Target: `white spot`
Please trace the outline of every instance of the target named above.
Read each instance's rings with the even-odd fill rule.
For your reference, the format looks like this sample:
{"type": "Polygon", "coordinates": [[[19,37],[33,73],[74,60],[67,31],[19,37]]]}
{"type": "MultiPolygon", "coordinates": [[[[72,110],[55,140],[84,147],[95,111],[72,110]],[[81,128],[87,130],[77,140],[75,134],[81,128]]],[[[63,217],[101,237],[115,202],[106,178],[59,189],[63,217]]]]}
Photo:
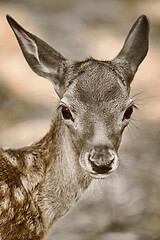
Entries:
{"type": "Polygon", "coordinates": [[[5,194],[6,193],[8,189],[8,185],[5,183],[0,187],[3,194],[5,194]]]}
{"type": "Polygon", "coordinates": [[[42,179],[43,175],[42,175],[38,173],[30,172],[32,173],[29,172],[27,173],[26,174],[28,181],[30,184],[28,188],[31,190],[31,189],[35,188],[35,187],[42,179]]]}
{"type": "Polygon", "coordinates": [[[4,218],[0,220],[0,224],[2,224],[6,222],[7,222],[7,218],[4,218]]]}
{"type": "Polygon", "coordinates": [[[17,166],[17,162],[16,157],[10,155],[6,152],[4,152],[3,155],[13,166],[17,166]]]}
{"type": "Polygon", "coordinates": [[[18,202],[22,202],[24,200],[24,196],[21,190],[19,189],[21,188],[16,188],[14,191],[14,193],[15,197],[18,202]]]}
{"type": "Polygon", "coordinates": [[[22,176],[21,179],[23,185],[26,190],[30,189],[29,188],[29,186],[28,181],[26,177],[22,176]]]}
{"type": "Polygon", "coordinates": [[[8,208],[9,204],[9,199],[7,198],[5,199],[4,200],[4,201],[0,203],[1,207],[5,210],[8,208]]]}
{"type": "Polygon", "coordinates": [[[29,168],[30,167],[32,166],[34,162],[34,158],[32,154],[28,154],[28,156],[27,154],[25,160],[26,158],[26,164],[29,168]]]}
{"type": "Polygon", "coordinates": [[[30,172],[26,173],[26,176],[21,176],[21,180],[23,185],[26,190],[26,191],[30,191],[34,188],[35,188],[36,185],[42,180],[42,176],[39,174],[28,171],[30,172]]]}

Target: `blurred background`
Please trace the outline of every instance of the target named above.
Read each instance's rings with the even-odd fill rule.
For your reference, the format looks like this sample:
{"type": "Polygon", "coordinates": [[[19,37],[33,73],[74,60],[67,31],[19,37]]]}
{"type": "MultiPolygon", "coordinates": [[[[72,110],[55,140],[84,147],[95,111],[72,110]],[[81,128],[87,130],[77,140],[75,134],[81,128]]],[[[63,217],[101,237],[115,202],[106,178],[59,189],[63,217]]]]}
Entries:
{"type": "Polygon", "coordinates": [[[40,0],[0,0],[0,146],[5,147],[20,147],[31,143],[39,139],[49,130],[50,120],[58,103],[58,99],[51,84],[46,80],[35,75],[30,69],[22,55],[21,51],[13,34],[5,18],[8,13],[27,29],[46,41],[65,56],[71,59],[80,60],[90,56],[103,60],[114,58],[120,50],[127,34],[133,23],[139,15],[146,14],[150,21],[150,49],[146,58],[140,66],[133,83],[131,94],[138,108],[135,112],[130,125],[125,131],[120,151],[121,164],[117,172],[107,179],[94,181],[91,187],[73,210],[63,219],[54,225],[47,240],[156,240],[160,240],[160,0],[154,0],[40,0]]]}

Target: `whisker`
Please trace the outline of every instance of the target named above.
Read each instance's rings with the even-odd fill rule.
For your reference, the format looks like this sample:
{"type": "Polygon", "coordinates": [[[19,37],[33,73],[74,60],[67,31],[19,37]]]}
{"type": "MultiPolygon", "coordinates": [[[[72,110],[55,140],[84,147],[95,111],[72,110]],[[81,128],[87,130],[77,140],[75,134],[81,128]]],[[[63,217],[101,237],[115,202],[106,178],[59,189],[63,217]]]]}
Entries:
{"type": "Polygon", "coordinates": [[[139,131],[140,131],[138,127],[132,123],[130,123],[127,127],[130,137],[138,139],[136,138],[138,138],[138,134],[137,136],[136,131],[133,131],[133,127],[137,129],[139,133],[139,131]]]}
{"type": "Polygon", "coordinates": [[[37,92],[39,91],[32,91],[31,93],[35,95],[33,96],[41,97],[45,98],[45,99],[53,101],[54,99],[54,101],[58,101],[58,97],[56,95],[53,91],[49,91],[49,89],[47,92],[41,91],[37,92]]]}
{"type": "Polygon", "coordinates": [[[136,119],[132,117],[130,121],[133,122],[131,121],[135,122],[139,122],[137,123],[142,122],[138,119],[136,119]]]}
{"type": "Polygon", "coordinates": [[[139,106],[143,106],[143,107],[152,103],[153,102],[149,100],[158,99],[157,96],[144,96],[144,91],[140,92],[139,92],[132,96],[133,102],[134,104],[135,102],[135,105],[136,109],[138,104],[138,109],[139,107],[139,106]],[[142,95],[143,93],[143,97],[142,95]]]}
{"type": "Polygon", "coordinates": [[[130,123],[130,127],[132,128],[133,127],[140,131],[140,129],[136,124],[132,123],[137,121],[138,120],[134,120],[132,119],[130,123]]]}
{"type": "Polygon", "coordinates": [[[128,125],[127,128],[128,131],[130,136],[132,136],[130,128],[130,125],[128,125]]]}
{"type": "Polygon", "coordinates": [[[137,104],[144,105],[142,104],[148,105],[146,104],[150,104],[150,100],[149,102],[148,100],[158,99],[157,98],[156,96],[147,96],[139,98],[135,97],[141,94],[135,94],[133,97],[133,101],[137,104]]]}
{"type": "Polygon", "coordinates": [[[134,95],[130,97],[134,100],[134,98],[142,94],[143,94],[143,92],[139,92],[134,95]]]}

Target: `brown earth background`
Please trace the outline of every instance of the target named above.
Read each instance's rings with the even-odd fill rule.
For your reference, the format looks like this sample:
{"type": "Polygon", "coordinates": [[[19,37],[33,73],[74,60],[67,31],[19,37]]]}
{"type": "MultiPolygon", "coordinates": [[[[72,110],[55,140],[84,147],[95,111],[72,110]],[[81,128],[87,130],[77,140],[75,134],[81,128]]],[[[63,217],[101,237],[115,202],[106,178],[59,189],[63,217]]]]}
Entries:
{"type": "Polygon", "coordinates": [[[139,68],[132,85],[132,95],[138,108],[135,112],[130,125],[125,132],[120,151],[121,165],[116,173],[106,180],[94,182],[91,187],[72,212],[54,226],[47,240],[160,240],[160,0],[154,0],[84,0],[25,0],[0,0],[0,146],[5,147],[21,147],[37,140],[44,135],[49,128],[51,116],[53,115],[58,99],[51,84],[46,80],[35,75],[30,69],[23,57],[16,40],[5,18],[5,14],[10,14],[26,28],[46,41],[68,58],[75,59],[83,59],[89,56],[102,60],[111,59],[118,53],[131,26],[139,15],[146,14],[150,21],[150,49],[147,57],[139,68]]]}

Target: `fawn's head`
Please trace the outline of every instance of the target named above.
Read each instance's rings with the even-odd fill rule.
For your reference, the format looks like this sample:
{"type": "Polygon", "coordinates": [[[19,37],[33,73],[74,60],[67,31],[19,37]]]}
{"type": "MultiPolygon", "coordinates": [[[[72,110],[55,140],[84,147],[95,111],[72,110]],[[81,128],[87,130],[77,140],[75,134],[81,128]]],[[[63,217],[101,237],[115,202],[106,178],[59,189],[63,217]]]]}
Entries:
{"type": "Polygon", "coordinates": [[[61,113],[61,119],[66,126],[75,145],[79,152],[79,162],[82,168],[95,178],[103,178],[116,169],[118,165],[118,157],[117,153],[120,143],[123,130],[128,125],[134,106],[133,100],[129,97],[130,85],[139,65],[147,54],[148,48],[148,39],[149,25],[146,16],[140,16],[135,23],[129,33],[122,49],[116,58],[111,61],[101,61],[90,58],[84,61],[70,61],[65,58],[58,52],[40,39],[24,29],[10,17],[6,16],[15,34],[20,45],[25,58],[34,72],[43,77],[48,79],[52,82],[57,93],[60,99],[60,104],[58,108],[61,113]]]}

